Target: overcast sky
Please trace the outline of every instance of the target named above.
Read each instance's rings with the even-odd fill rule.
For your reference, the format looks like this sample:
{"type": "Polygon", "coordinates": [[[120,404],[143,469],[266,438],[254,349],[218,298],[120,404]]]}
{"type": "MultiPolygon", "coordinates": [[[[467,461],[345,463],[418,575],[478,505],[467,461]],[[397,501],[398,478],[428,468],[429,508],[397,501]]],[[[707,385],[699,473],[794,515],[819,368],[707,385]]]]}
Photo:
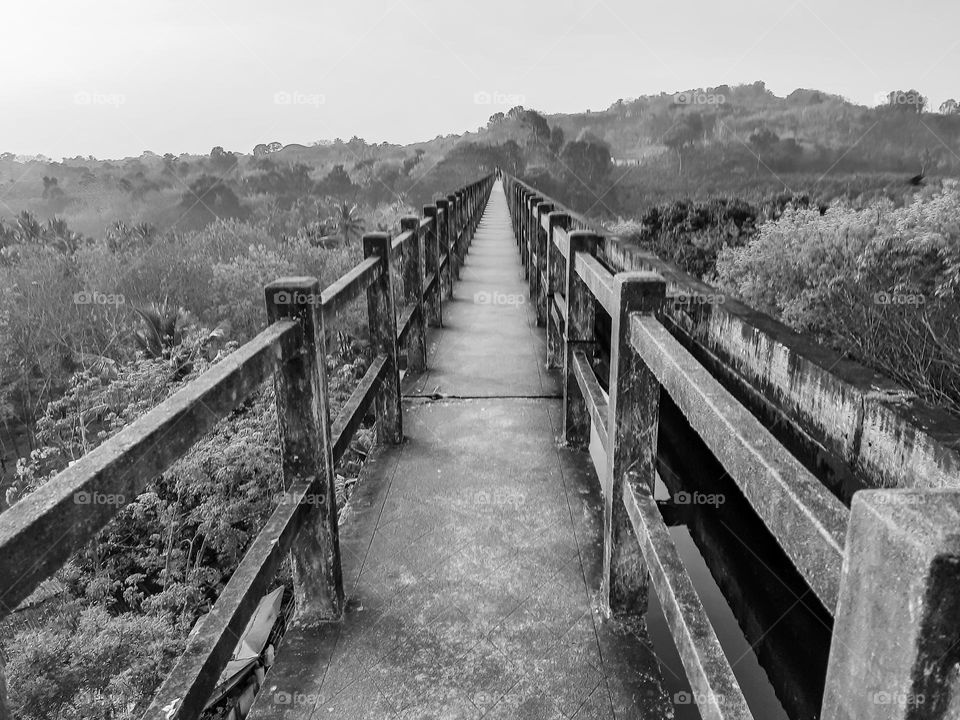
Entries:
{"type": "Polygon", "coordinates": [[[480,2],[421,0],[272,1],[232,0],[7,0],[3,10],[4,37],[0,43],[0,151],[61,157],[92,154],[102,158],[165,152],[207,152],[215,145],[248,153],[257,142],[302,143],[358,135],[368,140],[405,143],[478,128],[493,113],[518,103],[547,113],[604,109],[620,97],[762,80],[780,96],[798,87],[815,87],[872,106],[886,90],[915,87],[929,97],[935,110],[946,97],[960,97],[960,3],[956,0],[730,0],[723,2],[592,0],[484,0],[480,2]]]}

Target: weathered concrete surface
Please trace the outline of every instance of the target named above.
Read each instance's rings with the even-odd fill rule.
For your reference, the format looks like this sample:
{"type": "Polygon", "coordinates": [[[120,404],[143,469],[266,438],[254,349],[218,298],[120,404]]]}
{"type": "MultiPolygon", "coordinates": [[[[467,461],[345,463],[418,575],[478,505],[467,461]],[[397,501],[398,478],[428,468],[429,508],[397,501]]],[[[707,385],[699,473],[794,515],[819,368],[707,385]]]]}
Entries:
{"type": "Polygon", "coordinates": [[[533,309],[522,274],[504,195],[497,185],[493,192],[484,217],[476,232],[451,301],[443,305],[443,330],[428,337],[429,370],[404,388],[405,394],[452,395],[460,397],[495,396],[559,396],[561,392],[557,378],[545,370],[546,344],[544,333],[536,327],[533,309]]]}
{"type": "Polygon", "coordinates": [[[656,319],[633,316],[631,343],[698,434],[721,462],[751,505],[828,610],[832,612],[836,608],[849,512],[803,465],[776,443],[771,434],[718,383],[673,337],[656,319]]]}
{"type": "MultiPolygon", "coordinates": [[[[737,398],[770,426],[776,437],[847,502],[857,489],[875,487],[934,488],[960,488],[960,423],[946,411],[931,407],[895,382],[795,332],[769,316],[729,297],[721,303],[688,303],[666,312],[673,333],[737,398]]],[[[668,292],[717,296],[717,290],[685,273],[672,264],[615,237],[604,237],[597,254],[615,271],[653,270],[668,280],[668,292]]],[[[594,223],[545,195],[542,199],[570,215],[570,229],[600,230],[594,223]]],[[[533,192],[528,186],[520,185],[522,192],[533,192]]]]}
{"type": "MultiPolygon", "coordinates": [[[[847,501],[854,490],[864,487],[960,488],[960,424],[946,412],[930,407],[895,382],[796,333],[775,320],[729,297],[719,304],[691,303],[668,312],[677,330],[698,346],[695,355],[726,383],[735,388],[741,401],[775,421],[781,434],[789,426],[796,439],[790,449],[811,455],[808,461],[847,501]]],[[[663,273],[670,283],[669,291],[717,295],[717,291],[665,262],[615,239],[606,239],[600,253],[614,267],[621,270],[648,269],[663,273]]]]}
{"type": "Polygon", "coordinates": [[[843,582],[834,627],[822,714],[824,720],[934,720],[960,717],[960,696],[957,692],[957,679],[960,666],[960,598],[954,590],[960,577],[960,492],[954,491],[863,491],[854,497],[843,571],[843,582]]]}
{"type": "Polygon", "coordinates": [[[381,450],[370,462],[345,514],[340,537],[348,606],[342,624],[290,629],[254,708],[253,718],[356,720],[364,718],[593,718],[672,718],[672,706],[662,690],[657,662],[644,631],[603,620],[598,610],[602,547],[602,505],[597,478],[586,454],[558,446],[563,416],[555,378],[543,370],[545,351],[543,333],[535,333],[533,304],[472,303],[475,292],[526,296],[504,198],[498,185],[466,260],[453,303],[443,308],[445,329],[430,338],[429,376],[407,382],[404,425],[405,443],[381,450]],[[415,391],[432,393],[436,386],[450,398],[412,397],[415,391]]]}

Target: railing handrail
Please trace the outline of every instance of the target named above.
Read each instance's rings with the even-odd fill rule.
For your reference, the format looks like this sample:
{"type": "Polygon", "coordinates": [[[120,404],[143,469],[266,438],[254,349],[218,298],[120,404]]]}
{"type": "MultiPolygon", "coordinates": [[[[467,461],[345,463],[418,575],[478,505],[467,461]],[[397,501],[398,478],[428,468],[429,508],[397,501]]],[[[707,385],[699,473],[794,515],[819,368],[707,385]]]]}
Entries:
{"type": "Polygon", "coordinates": [[[727,472],[834,620],[821,720],[860,720],[946,717],[960,708],[960,699],[952,694],[953,675],[960,658],[960,551],[956,530],[960,523],[960,478],[953,477],[953,490],[868,490],[855,493],[850,511],[681,345],[663,323],[668,282],[651,271],[613,273],[596,256],[607,234],[521,181],[504,176],[513,226],[539,322],[547,328],[548,366],[562,369],[564,394],[564,439],[583,447],[592,436],[602,445],[604,457],[594,457],[604,499],[604,562],[601,598],[608,612],[618,615],[642,614],[651,584],[659,596],[697,703],[704,717],[741,720],[752,716],[654,500],[660,391],[665,390],[727,472]],[[594,316],[601,306],[610,317],[608,394],[604,395],[590,362],[590,351],[598,347],[594,316]],[[891,581],[880,575],[883,562],[893,565],[891,581]]]}
{"type": "MultiPolygon", "coordinates": [[[[834,436],[825,432],[821,408],[802,391],[789,394],[781,387],[782,395],[765,400],[799,427],[800,431],[831,452],[824,460],[838,466],[833,472],[858,472],[870,478],[872,486],[960,487],[957,475],[960,464],[960,423],[949,413],[918,398],[896,382],[831,349],[809,341],[779,321],[725,294],[649,251],[632,246],[599,224],[516,178],[505,176],[505,182],[552,205],[555,211],[569,215],[569,229],[593,231],[600,238],[597,254],[612,271],[653,270],[667,280],[667,296],[723,297],[723,302],[709,305],[710,311],[725,316],[728,332],[696,336],[682,313],[664,313],[673,330],[681,331],[730,366],[730,379],[756,372],[747,358],[736,355],[737,343],[728,347],[718,344],[723,335],[754,334],[764,339],[763,354],[788,354],[790,363],[799,364],[798,373],[810,377],[810,385],[834,385],[830,403],[850,405],[850,415],[858,418],[856,427],[842,428],[834,436]]],[[[541,225],[546,232],[549,218],[541,217],[541,225]]]]}
{"type": "Polygon", "coordinates": [[[280,503],[253,541],[210,612],[198,620],[185,651],[143,715],[144,719],[190,719],[198,717],[248,620],[272,581],[283,558],[291,553],[294,563],[294,592],[299,619],[306,621],[335,621],[342,613],[343,601],[333,464],[342,457],[369,408],[377,404],[378,439],[396,443],[402,438],[398,344],[406,347],[408,366],[425,369],[425,326],[439,324],[442,299],[448,297],[493,185],[493,175],[487,175],[424,209],[424,217],[405,218],[396,240],[381,232],[363,235],[365,258],[321,292],[316,278],[283,278],[265,287],[268,328],[0,515],[0,618],[5,617],[144,490],[150,481],[184,455],[206,432],[259,389],[271,375],[275,383],[285,492],[280,503]],[[331,421],[327,394],[325,328],[345,305],[366,292],[374,359],[336,418],[331,421]],[[397,299],[390,270],[399,261],[405,295],[397,299]],[[96,502],[99,496],[110,496],[111,502],[96,502]]]}

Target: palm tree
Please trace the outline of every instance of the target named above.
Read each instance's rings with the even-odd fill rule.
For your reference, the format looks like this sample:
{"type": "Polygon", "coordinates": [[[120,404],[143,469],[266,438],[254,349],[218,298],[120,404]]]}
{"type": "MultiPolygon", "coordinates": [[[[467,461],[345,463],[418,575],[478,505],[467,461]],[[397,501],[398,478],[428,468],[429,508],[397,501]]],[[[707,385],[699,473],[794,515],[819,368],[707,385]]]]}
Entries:
{"type": "Polygon", "coordinates": [[[349,245],[352,238],[361,236],[365,225],[364,221],[359,215],[357,204],[350,204],[347,200],[336,204],[334,214],[331,220],[337,234],[341,237],[344,244],[349,245]]]}
{"type": "Polygon", "coordinates": [[[155,359],[167,356],[184,341],[186,320],[184,311],[165,301],[158,303],[152,303],[149,307],[135,310],[142,322],[143,327],[133,332],[133,338],[138,347],[148,358],[155,359]]]}

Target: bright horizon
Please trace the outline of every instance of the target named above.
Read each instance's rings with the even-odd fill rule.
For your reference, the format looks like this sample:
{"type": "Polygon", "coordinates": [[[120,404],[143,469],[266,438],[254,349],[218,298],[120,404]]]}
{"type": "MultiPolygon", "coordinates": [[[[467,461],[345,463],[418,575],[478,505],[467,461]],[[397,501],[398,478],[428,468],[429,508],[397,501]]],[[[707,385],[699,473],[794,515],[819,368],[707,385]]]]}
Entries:
{"type": "Polygon", "coordinates": [[[898,0],[836,2],[801,0],[774,5],[747,0],[724,3],[674,3],[651,10],[629,0],[558,0],[542,8],[497,0],[475,5],[402,0],[319,7],[301,0],[273,3],[270,16],[252,2],[173,1],[149,6],[114,0],[75,2],[55,0],[5,9],[5,36],[0,59],[9,71],[0,91],[0,151],[59,158],[92,155],[102,159],[136,156],[143,152],[206,153],[215,145],[248,154],[260,142],[301,143],[358,135],[370,142],[410,143],[478,129],[491,114],[519,103],[547,114],[603,110],[619,98],[762,80],[780,97],[799,87],[819,89],[871,107],[889,90],[918,88],[935,111],[946,98],[960,97],[959,5],[945,0],[932,0],[923,6],[898,0]]]}

